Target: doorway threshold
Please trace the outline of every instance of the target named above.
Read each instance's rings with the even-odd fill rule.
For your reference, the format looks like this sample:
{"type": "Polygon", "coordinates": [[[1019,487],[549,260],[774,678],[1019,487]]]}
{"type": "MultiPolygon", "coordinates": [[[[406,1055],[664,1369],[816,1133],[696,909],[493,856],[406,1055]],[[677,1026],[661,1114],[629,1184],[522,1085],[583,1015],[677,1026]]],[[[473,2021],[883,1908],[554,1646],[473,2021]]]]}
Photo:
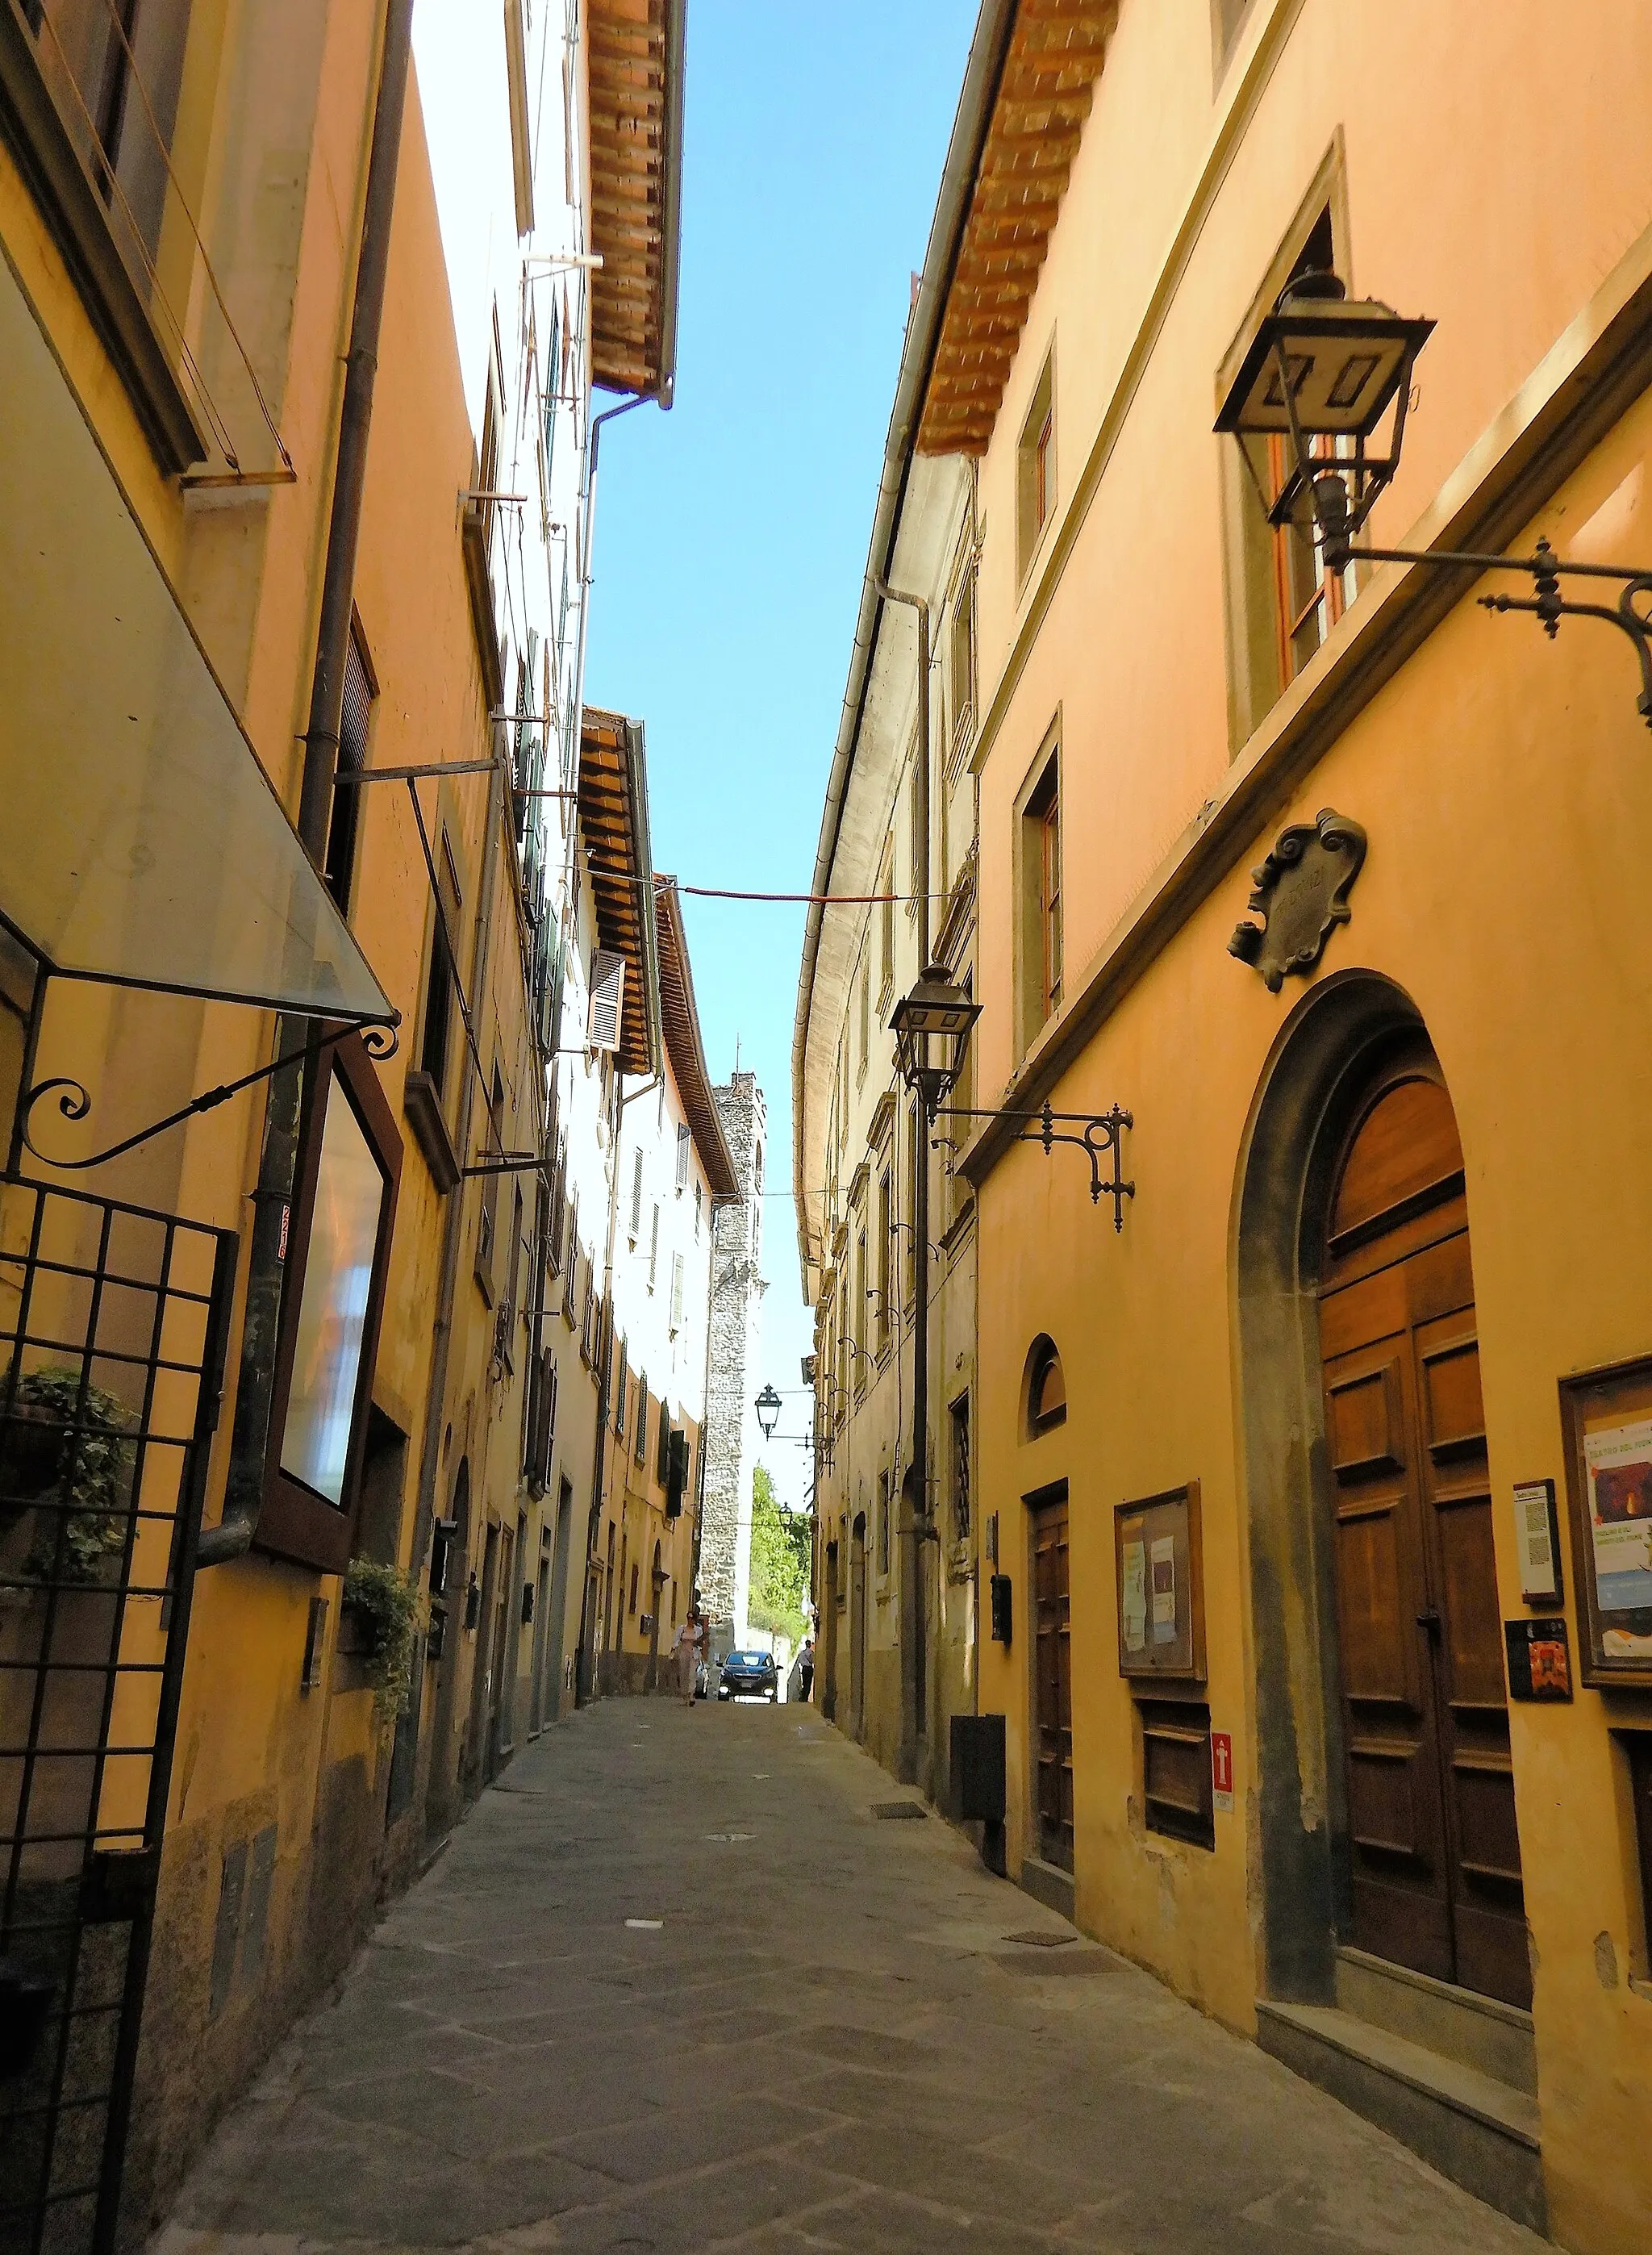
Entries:
{"type": "Polygon", "coordinates": [[[1505,2215],[1540,2232],[1547,2230],[1530,2014],[1353,1950],[1338,1951],[1336,2005],[1330,2006],[1257,1999],[1258,2042],[1263,2049],[1405,2144],[1445,2175],[1505,2215]]]}
{"type": "Polygon", "coordinates": [[[1024,1856],[1018,1880],[1024,1891],[1070,1921],[1075,1923],[1075,1881],[1072,1873],[1037,1858],[1024,1856]]]}

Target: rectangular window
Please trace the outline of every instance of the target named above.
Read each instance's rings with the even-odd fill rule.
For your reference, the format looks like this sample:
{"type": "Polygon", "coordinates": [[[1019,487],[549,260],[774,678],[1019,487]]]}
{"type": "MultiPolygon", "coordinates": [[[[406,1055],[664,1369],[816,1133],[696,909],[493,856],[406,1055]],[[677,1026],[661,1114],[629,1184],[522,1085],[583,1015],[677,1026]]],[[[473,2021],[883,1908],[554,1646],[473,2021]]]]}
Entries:
{"type": "Polygon", "coordinates": [[[1628,1760],[1634,1810],[1642,1916],[1642,1921],[1639,1970],[1643,1979],[1652,1973],[1652,1731],[1625,1732],[1620,1739],[1628,1760]]]}
{"type": "Polygon", "coordinates": [[[330,1572],[341,1571],[350,1557],[351,1522],[359,1484],[402,1146],[400,1135],[359,1037],[353,1036],[327,1051],[305,1096],[271,1403],[271,1449],[257,1538],[260,1548],[330,1572]]]}
{"type": "Polygon", "coordinates": [[[862,964],[859,993],[858,1044],[858,1078],[864,1078],[870,1055],[871,1001],[871,963],[869,954],[862,964]]]}
{"type": "Polygon", "coordinates": [[[657,1281],[661,1212],[660,1205],[656,1201],[652,1211],[648,1264],[648,1288],[651,1293],[654,1290],[657,1281]]]}
{"type": "MultiPolygon", "coordinates": [[[[924,1146],[920,1106],[914,1099],[908,1113],[907,1129],[906,1173],[909,1193],[915,1191],[924,1146]]],[[[914,1304],[917,1274],[915,1232],[908,1230],[905,1239],[903,1296],[906,1305],[914,1304]]],[[[915,1200],[912,1200],[909,1210],[915,1210],[915,1200]]]]}
{"type": "Polygon", "coordinates": [[[892,1307],[893,1219],[892,1167],[886,1167],[879,1178],[877,1213],[878,1247],[877,1251],[876,1318],[877,1350],[880,1356],[888,1349],[892,1331],[892,1307]]]}
{"type": "Polygon", "coordinates": [[[86,166],[127,267],[147,303],[150,263],[158,255],[168,196],[167,159],[175,130],[192,0],[148,0],[148,4],[116,11],[109,0],[23,0],[23,18],[35,36],[38,65],[69,138],[86,166]]]}
{"type": "Polygon", "coordinates": [[[447,1099],[453,1014],[453,996],[462,897],[451,840],[444,827],[438,862],[437,898],[432,909],[431,939],[427,965],[419,1055],[419,1069],[428,1076],[439,1101],[447,1099]]]}
{"type": "Polygon", "coordinates": [[[863,1225],[857,1238],[853,1344],[856,1350],[856,1386],[863,1388],[864,1381],[860,1358],[864,1353],[866,1333],[866,1312],[869,1281],[867,1231],[863,1225]]]}
{"type": "Polygon", "coordinates": [[[683,1313],[685,1267],[684,1257],[681,1253],[673,1253],[672,1259],[669,1327],[674,1335],[682,1328],[683,1313]]]}
{"type": "Polygon", "coordinates": [[[649,1400],[646,1373],[640,1373],[637,1383],[636,1411],[634,1442],[635,1461],[641,1463],[645,1458],[649,1400]]]}
{"type": "MultiPolygon", "coordinates": [[[[484,1175],[478,1220],[475,1268],[476,1277],[491,1305],[499,1289],[495,1252],[500,1174],[484,1175]]],[[[503,1149],[506,1098],[500,1071],[495,1063],[489,1106],[489,1134],[486,1145],[486,1158],[496,1161],[503,1149]]]]}
{"type": "Polygon", "coordinates": [[[1209,1707],[1202,1702],[1164,1699],[1141,1699],[1137,1702],[1143,1752],[1144,1805],[1147,1829],[1211,1851],[1214,1846],[1209,1707]]]}
{"type": "Polygon", "coordinates": [[[675,1189],[679,1195],[685,1191],[689,1184],[691,1147],[691,1131],[686,1124],[679,1124],[676,1130],[675,1189]]]}
{"type": "Polygon", "coordinates": [[[970,1397],[966,1393],[950,1407],[953,1528],[955,1541],[962,1542],[969,1539],[971,1525],[970,1415],[970,1397]]]}
{"type": "MultiPolygon", "coordinates": [[[[1265,513],[1284,491],[1290,448],[1284,440],[1269,437],[1226,442],[1221,459],[1225,515],[1230,748],[1236,751],[1324,643],[1356,593],[1355,566],[1328,572],[1306,499],[1298,499],[1292,521],[1274,528],[1265,513]]],[[[1307,270],[1335,270],[1346,236],[1346,196],[1338,146],[1326,160],[1254,299],[1217,376],[1230,383],[1263,319],[1288,284],[1307,270]]],[[[1314,442],[1328,452],[1337,441],[1314,442]]]]}
{"type": "Polygon", "coordinates": [[[618,1351],[618,1375],[615,1388],[615,1406],[614,1428],[617,1437],[623,1440],[625,1437],[628,1388],[626,1342],[621,1338],[618,1351]]]}
{"type": "Polygon", "coordinates": [[[662,1400],[657,1420],[657,1453],[655,1471],[658,1482],[662,1486],[667,1483],[669,1469],[671,1436],[672,1429],[665,1404],[662,1400]]]}
{"type": "Polygon", "coordinates": [[[886,1469],[880,1472],[878,1481],[877,1542],[877,1570],[880,1576],[887,1577],[891,1569],[892,1473],[886,1469]]]}
{"type": "Polygon", "coordinates": [[[1022,426],[1017,455],[1017,540],[1018,580],[1026,577],[1056,502],[1053,354],[1046,360],[1022,426]]]}
{"type": "Polygon", "coordinates": [[[893,857],[892,849],[886,854],[879,873],[877,889],[881,897],[878,909],[880,944],[879,980],[879,1015],[892,996],[894,981],[895,931],[893,857]]]}
{"type": "Polygon", "coordinates": [[[1060,1007],[1062,995],[1063,939],[1061,830],[1059,756],[1053,748],[1023,801],[1020,821],[1021,968],[1024,1050],[1060,1007]]]}
{"type": "Polygon", "coordinates": [[[952,720],[951,748],[955,757],[971,730],[973,721],[976,665],[976,591],[974,569],[967,566],[957,587],[948,627],[947,642],[948,702],[952,720]]]}
{"type": "Polygon", "coordinates": [[[704,1184],[697,1178],[694,1185],[695,1215],[694,1227],[696,1243],[699,1241],[702,1230],[704,1205],[704,1184]]]}
{"type": "Polygon", "coordinates": [[[336,782],[332,804],[324,869],[326,882],[341,913],[347,917],[351,904],[359,841],[363,791],[351,781],[367,769],[371,713],[377,689],[367,658],[358,622],[353,621],[347,642],[336,782]]]}
{"type": "Polygon", "coordinates": [[[628,1234],[634,1246],[640,1233],[643,1194],[644,1154],[642,1147],[639,1143],[634,1157],[628,1234]]]}

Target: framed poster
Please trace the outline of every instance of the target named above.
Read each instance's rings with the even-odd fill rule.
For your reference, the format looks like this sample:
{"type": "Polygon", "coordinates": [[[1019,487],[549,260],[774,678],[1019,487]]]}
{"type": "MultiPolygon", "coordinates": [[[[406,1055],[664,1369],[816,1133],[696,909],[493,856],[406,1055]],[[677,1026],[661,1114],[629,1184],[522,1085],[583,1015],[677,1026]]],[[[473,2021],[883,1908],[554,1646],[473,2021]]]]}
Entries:
{"type": "Polygon", "coordinates": [[[1199,1482],[1194,1480],[1178,1489],[1115,1507],[1115,1539],[1119,1669],[1125,1677],[1203,1682],[1206,1672],[1199,1482]]]}
{"type": "Polygon", "coordinates": [[[1566,1448],[1566,1479],[1579,1620],[1579,1676],[1586,1686],[1652,1688],[1652,1357],[1642,1359],[1561,1381],[1560,1396],[1566,1448]]]}

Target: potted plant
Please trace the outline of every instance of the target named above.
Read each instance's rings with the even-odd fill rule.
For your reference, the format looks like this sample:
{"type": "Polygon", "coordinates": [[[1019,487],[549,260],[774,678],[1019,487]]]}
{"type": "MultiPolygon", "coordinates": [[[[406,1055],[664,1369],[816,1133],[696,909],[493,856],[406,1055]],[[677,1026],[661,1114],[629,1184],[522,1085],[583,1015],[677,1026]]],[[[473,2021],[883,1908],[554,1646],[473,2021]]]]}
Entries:
{"type": "Polygon", "coordinates": [[[45,1500],[48,1504],[22,1568],[32,1577],[94,1583],[107,1558],[124,1547],[128,1516],[121,1489],[131,1448],[130,1415],[122,1402],[102,1388],[82,1383],[80,1372],[66,1366],[45,1366],[19,1377],[0,1418],[0,1531],[45,1500]]]}
{"type": "Polygon", "coordinates": [[[382,1724],[389,1724],[406,1706],[410,1692],[416,1638],[425,1624],[425,1600],[415,1580],[390,1564],[358,1557],[346,1568],[342,1605],[354,1620],[368,1684],[374,1693],[374,1710],[382,1724]]]}

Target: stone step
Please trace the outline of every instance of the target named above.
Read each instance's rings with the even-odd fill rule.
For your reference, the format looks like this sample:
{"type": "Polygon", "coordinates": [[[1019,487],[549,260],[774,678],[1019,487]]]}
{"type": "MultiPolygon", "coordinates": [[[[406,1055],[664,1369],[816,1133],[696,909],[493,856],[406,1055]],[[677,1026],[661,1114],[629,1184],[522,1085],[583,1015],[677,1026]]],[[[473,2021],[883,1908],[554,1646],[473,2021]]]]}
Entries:
{"type": "Polygon", "coordinates": [[[1036,1857],[1023,1857],[1018,1880],[1023,1889],[1040,1902],[1072,1921],[1075,1915],[1075,1884],[1074,1875],[1036,1857]]]}
{"type": "Polygon", "coordinates": [[[1337,1952],[1336,2003],[1343,2011],[1502,2083],[1534,2099],[1537,2093],[1536,2062],[1531,2013],[1350,1948],[1337,1952]]]}
{"type": "Polygon", "coordinates": [[[1408,2146],[1443,2174],[1508,2216],[1541,2232],[1547,2228],[1536,2100],[1504,2082],[1337,2007],[1257,2000],[1258,2041],[1268,2053],[1408,2146]]]}

